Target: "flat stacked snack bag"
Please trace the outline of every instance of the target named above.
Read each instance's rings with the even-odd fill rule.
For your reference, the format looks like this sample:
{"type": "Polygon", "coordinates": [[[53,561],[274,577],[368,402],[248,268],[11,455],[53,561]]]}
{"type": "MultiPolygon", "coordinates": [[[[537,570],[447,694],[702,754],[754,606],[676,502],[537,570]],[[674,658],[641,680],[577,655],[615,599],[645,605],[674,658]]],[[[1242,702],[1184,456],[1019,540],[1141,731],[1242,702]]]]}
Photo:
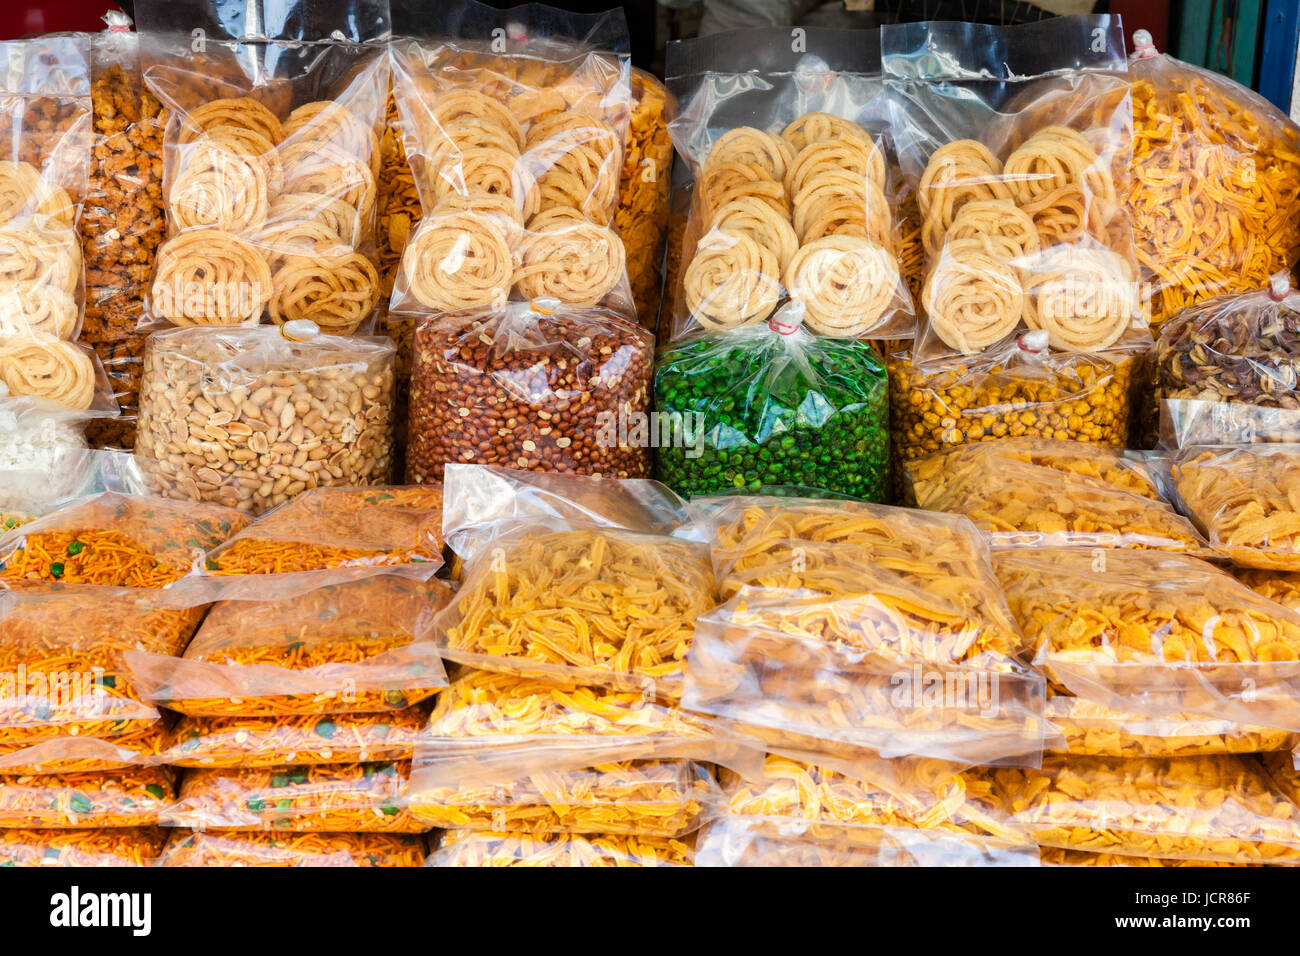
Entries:
{"type": "Polygon", "coordinates": [[[1208,557],[1214,555],[1193,526],[1166,501],[1155,473],[1136,455],[1089,443],[1033,438],[1008,439],[962,446],[908,464],[908,479],[916,504],[923,509],[965,514],[989,535],[994,547],[1025,546],[1130,547],[1190,553],[1208,557]]]}
{"type": "Polygon", "coordinates": [[[1068,17],[1013,27],[941,22],[891,25],[881,30],[882,56],[892,128],[904,173],[916,191],[928,264],[916,360],[975,354],[1006,343],[1023,329],[1044,330],[1055,350],[1096,353],[1121,345],[1150,342],[1140,307],[1131,228],[1119,198],[1127,185],[1132,146],[1132,119],[1122,33],[1117,17],[1068,17]]]}
{"type": "Polygon", "coordinates": [[[1272,571],[1246,568],[1236,570],[1236,577],[1248,587],[1267,598],[1293,610],[1300,611],[1300,572],[1272,571]]]}
{"type": "Polygon", "coordinates": [[[1136,31],[1129,66],[1134,123],[1132,173],[1127,189],[1119,195],[1131,222],[1143,279],[1149,288],[1151,325],[1157,331],[1183,310],[1206,299],[1232,293],[1246,293],[1267,286],[1270,275],[1293,268],[1300,250],[1300,128],[1263,97],[1223,76],[1156,52],[1146,31],[1136,31]]]}
{"type": "Polygon", "coordinates": [[[95,353],[74,343],[82,323],[85,282],[77,223],[87,186],[91,139],[91,60],[88,36],[47,36],[0,43],[0,62],[5,80],[0,85],[0,110],[5,128],[0,137],[0,386],[0,398],[29,398],[76,410],[112,415],[118,413],[95,353]]]}
{"type": "Polygon", "coordinates": [[[446,830],[439,837],[437,846],[424,865],[432,867],[676,867],[693,865],[693,846],[690,840],[645,836],[562,834],[505,834],[468,830],[446,830]]]}
{"type": "Polygon", "coordinates": [[[111,828],[87,830],[33,830],[11,829],[0,830],[0,867],[66,866],[71,867],[127,867],[154,866],[167,840],[167,831],[157,827],[111,828]]]}
{"type": "Polygon", "coordinates": [[[1181,506],[1205,533],[1213,549],[1238,566],[1278,571],[1300,571],[1300,444],[1256,444],[1250,445],[1184,448],[1174,465],[1174,484],[1181,506]]]}
{"type": "Polygon", "coordinates": [[[320,4],[301,17],[285,17],[268,36],[247,32],[242,17],[229,17],[207,0],[139,3],[135,12],[146,41],[140,53],[147,87],[171,113],[165,143],[165,189],[170,238],[160,248],[145,308],[150,320],[184,326],[223,326],[309,319],[326,332],[347,334],[372,323],[381,291],[374,244],[379,144],[388,87],[386,44],[389,28],[387,7],[368,4],[354,16],[344,4],[320,4]],[[195,51],[191,30],[204,29],[206,41],[195,51]]]}
{"type": "Polygon", "coordinates": [[[838,338],[889,337],[910,333],[914,323],[911,299],[899,268],[894,196],[899,185],[891,167],[879,102],[882,91],[874,34],[824,29],[806,29],[806,42],[793,43],[788,29],[759,29],[670,44],[666,75],[678,107],[669,131],[696,184],[682,257],[681,288],[668,290],[676,296],[672,330],[674,337],[690,331],[720,332],[767,320],[785,298],[803,303],[806,327],[819,334],[838,338]]]}
{"type": "Polygon", "coordinates": [[[194,831],[179,829],[173,831],[156,865],[171,867],[323,867],[331,868],[374,867],[411,867],[423,865],[427,850],[421,836],[377,833],[256,832],[194,831]]]}
{"type": "Polygon", "coordinates": [[[634,316],[623,241],[613,227],[631,99],[626,23],[619,12],[589,16],[563,13],[533,4],[506,12],[473,3],[455,6],[433,4],[419,26],[429,40],[401,39],[393,45],[394,88],[406,151],[424,215],[406,245],[391,304],[393,316],[412,317],[466,309],[499,308],[511,299],[552,298],[574,306],[603,305],[630,318],[634,316]]]}
{"type": "Polygon", "coordinates": [[[856,755],[919,756],[961,763],[1036,761],[1042,745],[1043,680],[1017,659],[1022,639],[993,575],[986,543],[968,519],[856,502],[764,497],[705,499],[698,530],[710,545],[723,604],[698,618],[688,660],[683,707],[716,717],[762,738],[773,752],[805,752],[814,764],[842,758],[852,766],[856,755]]]}
{"type": "Polygon", "coordinates": [[[1158,405],[1160,446],[1166,447],[1239,443],[1300,441],[1300,293],[1295,292],[1289,273],[1277,273],[1249,290],[1215,296],[1184,309],[1164,324],[1151,355],[1154,397],[1158,405]]]}

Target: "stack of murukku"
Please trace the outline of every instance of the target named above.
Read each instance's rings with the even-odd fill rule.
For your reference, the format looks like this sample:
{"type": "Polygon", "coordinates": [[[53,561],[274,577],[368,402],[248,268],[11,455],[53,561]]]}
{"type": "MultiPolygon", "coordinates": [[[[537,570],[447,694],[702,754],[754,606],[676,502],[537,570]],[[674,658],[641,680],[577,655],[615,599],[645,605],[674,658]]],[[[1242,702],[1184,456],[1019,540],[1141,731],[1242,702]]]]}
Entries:
{"type": "MultiPolygon", "coordinates": [[[[383,107],[356,93],[345,99],[305,102],[283,118],[254,96],[218,98],[175,113],[167,135],[166,152],[169,174],[166,204],[172,235],[160,248],[147,306],[150,316],[178,325],[256,325],[264,314],[277,324],[299,319],[314,321],[324,332],[347,334],[371,319],[381,291],[378,271],[371,260],[380,152],[377,131],[383,107]]],[[[153,93],[174,103],[164,81],[151,81],[153,93]]]]}
{"type": "MultiPolygon", "coordinates": [[[[538,860],[601,859],[623,846],[627,858],[646,859],[639,840],[679,841],[695,831],[715,809],[717,790],[710,764],[752,768],[759,752],[746,736],[719,730],[710,719],[684,712],[677,703],[695,619],[716,601],[706,548],[668,535],[683,514],[680,500],[648,482],[617,483],[576,476],[516,473],[473,466],[447,466],[448,540],[464,562],[456,598],[434,621],[443,654],[462,667],[435,707],[415,758],[409,801],[411,812],[434,828],[486,832],[505,842],[523,835],[542,837],[538,844],[511,842],[515,853],[532,846],[538,860]],[[605,846],[604,855],[571,849],[549,855],[544,848],[563,833],[605,846]]],[[[439,865],[492,865],[497,853],[465,853],[438,856],[439,865]]]]}
{"type": "Polygon", "coordinates": [[[162,840],[155,828],[162,810],[174,796],[175,773],[158,765],[172,716],[151,701],[131,674],[127,656],[141,650],[172,660],[182,652],[204,616],[206,598],[181,583],[203,552],[242,526],[244,518],[226,509],[178,506],[170,502],[106,495],[67,507],[21,527],[0,540],[1,573],[9,590],[0,592],[0,829],[0,861],[27,865],[144,865],[156,857],[162,840]]]}
{"type": "Polygon", "coordinates": [[[779,134],[750,127],[732,128],[714,142],[700,163],[695,194],[695,244],[683,274],[683,309],[677,332],[695,325],[714,332],[768,319],[785,294],[804,305],[804,323],[820,334],[850,338],[882,332],[895,315],[910,313],[910,297],[900,276],[893,210],[885,196],[888,187],[885,154],[881,144],[857,123],[829,113],[813,112],[795,119],[779,134]]]}
{"type": "Polygon", "coordinates": [[[404,250],[392,306],[395,313],[412,314],[501,306],[514,294],[522,299],[551,298],[573,305],[605,304],[631,316],[635,308],[629,292],[624,244],[614,226],[631,94],[626,65],[613,56],[575,49],[569,59],[542,63],[508,55],[458,58],[444,70],[438,54],[412,41],[397,48],[395,90],[405,147],[424,214],[404,250]]]}
{"type": "Polygon", "coordinates": [[[169,657],[141,649],[128,655],[130,674],[148,700],[182,715],[163,740],[158,762],[184,770],[177,797],[162,813],[162,825],[184,829],[168,846],[163,865],[416,865],[423,859],[420,842],[397,838],[420,835],[425,826],[400,807],[417,735],[425,724],[430,700],[447,682],[437,647],[424,636],[430,619],[451,597],[450,589],[432,576],[441,565],[441,489],[326,489],[302,496],[250,526],[201,558],[203,587],[219,598],[181,655],[169,657]]]}
{"type": "Polygon", "coordinates": [[[1300,131],[1284,114],[1254,92],[1221,76],[1152,51],[1130,61],[1134,129],[1132,173],[1128,189],[1121,199],[1132,222],[1138,257],[1150,298],[1150,322],[1156,330],[1183,309],[1220,293],[1247,292],[1267,286],[1271,274],[1292,269],[1300,252],[1300,131]]]}

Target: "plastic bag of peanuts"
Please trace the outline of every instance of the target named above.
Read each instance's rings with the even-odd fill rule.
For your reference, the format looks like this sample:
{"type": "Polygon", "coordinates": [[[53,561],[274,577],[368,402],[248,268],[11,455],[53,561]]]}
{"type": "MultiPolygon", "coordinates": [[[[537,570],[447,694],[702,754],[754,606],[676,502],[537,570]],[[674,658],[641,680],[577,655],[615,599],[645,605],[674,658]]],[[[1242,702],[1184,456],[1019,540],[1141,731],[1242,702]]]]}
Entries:
{"type": "Polygon", "coordinates": [[[708,36],[671,44],[666,67],[669,89],[679,105],[669,128],[678,152],[697,182],[683,246],[681,288],[668,290],[675,298],[671,336],[701,329],[717,332],[767,320],[786,298],[804,303],[806,327],[817,334],[842,338],[911,336],[915,323],[912,300],[899,266],[898,193],[900,186],[881,110],[882,91],[875,33],[818,28],[801,29],[803,43],[793,43],[787,27],[708,36]]]}
{"type": "Polygon", "coordinates": [[[1052,349],[1096,354],[1119,345],[1149,345],[1151,337],[1142,311],[1131,225],[1120,199],[1127,185],[1132,154],[1132,116],[1122,30],[1117,16],[1075,16],[1011,26],[948,22],[890,24],[881,29],[881,52],[891,129],[897,141],[900,163],[918,201],[928,272],[921,298],[915,354],[923,360],[1000,348],[1026,328],[1046,331],[1052,349]]]}
{"type": "Polygon", "coordinates": [[[420,22],[420,39],[402,39],[393,44],[394,88],[406,152],[424,216],[406,244],[391,303],[393,314],[414,316],[473,308],[499,308],[512,299],[553,298],[573,306],[603,305],[631,318],[635,316],[623,242],[614,225],[631,103],[627,25],[620,11],[582,16],[534,6],[504,12],[471,2],[457,5],[431,4],[420,22]]]}
{"type": "Polygon", "coordinates": [[[647,478],[651,470],[651,390],[654,362],[654,338],[633,322],[607,310],[562,305],[556,299],[507,304],[496,310],[474,310],[422,318],[416,333],[406,465],[406,480],[416,484],[441,480],[446,462],[472,463],[617,478],[647,478]]]}
{"type": "Polygon", "coordinates": [[[222,504],[255,516],[305,491],[321,487],[380,485],[389,482],[393,455],[394,347],[387,338],[325,335],[309,321],[279,327],[172,329],[152,335],[147,346],[135,455],[153,491],[166,497],[222,504]]]}
{"type": "Polygon", "coordinates": [[[169,236],[158,250],[145,308],[150,325],[228,326],[309,319],[328,332],[344,334],[372,327],[381,291],[376,263],[375,231],[380,145],[389,77],[387,46],[390,26],[387,6],[317,2],[300,15],[264,23],[228,17],[214,0],[142,0],[134,6],[141,37],[141,60],[148,89],[171,112],[164,140],[164,190],[169,236]],[[195,45],[196,29],[206,42],[195,45]]]}

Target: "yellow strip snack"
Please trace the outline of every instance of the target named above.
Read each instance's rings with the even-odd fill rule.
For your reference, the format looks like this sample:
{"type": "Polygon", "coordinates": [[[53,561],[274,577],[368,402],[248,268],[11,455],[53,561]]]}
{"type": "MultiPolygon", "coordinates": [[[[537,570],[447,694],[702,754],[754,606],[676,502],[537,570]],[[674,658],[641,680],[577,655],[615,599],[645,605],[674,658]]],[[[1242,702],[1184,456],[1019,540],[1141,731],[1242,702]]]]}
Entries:
{"type": "Polygon", "coordinates": [[[49,866],[70,867],[137,867],[154,865],[167,839],[167,831],[155,826],[80,830],[44,829],[0,829],[0,868],[49,866]]]}
{"type": "Polygon", "coordinates": [[[1281,604],[1294,611],[1300,612],[1300,572],[1288,572],[1253,569],[1242,569],[1237,571],[1236,576],[1241,582],[1266,598],[1281,604]]]}
{"type": "Polygon", "coordinates": [[[106,493],[72,503],[0,537],[0,579],[12,586],[29,586],[34,583],[80,583],[114,587],[161,588],[172,585],[188,574],[207,552],[244,528],[248,519],[235,510],[211,505],[106,493]]]}
{"type": "Polygon", "coordinates": [[[1293,862],[1300,859],[1300,807],[1278,789],[1256,759],[1235,755],[1130,760],[1098,757],[1044,757],[1042,770],[1008,769],[992,771],[995,791],[1015,821],[1030,830],[1040,845],[1134,856],[1237,862],[1293,862]]]}
{"type": "Polygon", "coordinates": [[[393,712],[328,714],[281,715],[261,717],[184,717],[168,732],[162,758],[169,765],[185,767],[219,767],[262,768],[291,765],[407,760],[413,756],[416,741],[427,720],[424,708],[412,707],[393,712]]]}
{"type": "Polygon", "coordinates": [[[181,829],[173,831],[158,864],[165,867],[414,867],[422,865],[426,855],[423,838],[417,835],[374,833],[329,833],[201,832],[181,829]]]}
{"type": "Polygon", "coordinates": [[[443,544],[441,530],[442,486],[433,484],[416,487],[391,487],[348,489],[324,488],[308,491],[262,516],[254,525],[205,557],[205,570],[212,575],[279,574],[340,568],[441,563],[443,544]]]}
{"type": "Polygon", "coordinates": [[[1049,751],[1088,756],[1126,757],[1170,757],[1262,752],[1291,749],[1297,736],[1289,731],[1193,714],[1179,714],[1160,719],[1113,709],[1096,702],[1070,696],[1052,695],[1047,698],[1045,713],[1050,725],[1045,747],[1049,751]]]}
{"type": "Polygon", "coordinates": [[[693,849],[691,842],[678,839],[637,835],[593,834],[506,834],[468,830],[447,830],[442,835],[438,849],[431,853],[425,865],[433,867],[672,867],[692,865],[693,849]]]}
{"type": "Polygon", "coordinates": [[[1300,615],[1263,598],[1212,565],[1190,556],[1144,551],[1077,549],[1004,550],[996,553],[994,563],[1011,608],[1021,626],[1035,664],[1055,686],[1122,711],[1134,711],[1158,718],[1191,713],[1300,731],[1300,707],[1297,703],[1300,675],[1300,615]]]}
{"type": "Polygon", "coordinates": [[[552,531],[523,528],[499,539],[468,561],[455,599],[435,622],[445,655],[454,660],[488,669],[636,688],[648,680],[670,695],[680,680],[697,616],[714,604],[713,576],[703,547],[671,538],[612,529],[580,528],[552,531]]]}
{"type": "Polygon", "coordinates": [[[1178,495],[1190,515],[1203,530],[1213,547],[1238,565],[1277,570],[1300,571],[1300,445],[1253,445],[1205,450],[1188,449],[1174,465],[1174,480],[1178,495]]]}
{"type": "Polygon", "coordinates": [[[150,699],[191,716],[268,716],[401,710],[431,696],[448,683],[436,645],[425,636],[436,612],[451,599],[450,589],[439,580],[423,581],[387,574],[371,576],[315,588],[283,601],[224,601],[214,607],[180,659],[136,652],[129,656],[133,677],[148,689],[150,699]]]}
{"type": "Polygon", "coordinates": [[[71,829],[154,826],[175,795],[175,772],[165,767],[141,768],[109,773],[84,773],[0,776],[0,828],[38,828],[71,829]]]}
{"type": "Polygon", "coordinates": [[[186,771],[177,800],[166,809],[162,818],[164,825],[206,829],[347,832],[419,833],[428,828],[400,804],[409,776],[410,762],[375,763],[285,767],[269,769],[194,769],[186,771]]]}
{"type": "Polygon", "coordinates": [[[60,737],[111,738],[144,731],[160,719],[158,708],[142,699],[141,687],[131,678],[125,659],[130,652],[145,651],[170,660],[183,651],[202,618],[204,607],[177,607],[163,601],[154,590],[48,585],[43,589],[0,592],[0,752],[60,737]]]}
{"type": "MultiPolygon", "coordinates": [[[[924,509],[966,515],[991,537],[994,546],[1062,546],[1144,548],[1209,556],[1214,553],[1202,542],[1196,528],[1161,498],[1138,494],[1108,484],[1104,479],[1020,460],[1014,453],[1001,455],[1002,441],[960,447],[907,465],[916,505],[924,509]]],[[[1086,447],[1085,443],[1062,443],[1086,447]]]]}
{"type": "Polygon", "coordinates": [[[488,785],[463,789],[452,787],[411,787],[409,811],[429,828],[489,830],[506,833],[585,833],[675,837],[697,830],[711,811],[716,799],[717,785],[701,765],[688,761],[641,760],[619,762],[551,773],[540,771],[502,785],[488,785]]]}
{"type": "Polygon", "coordinates": [[[1110,853],[1097,853],[1064,849],[1055,847],[1042,847],[1040,851],[1040,860],[1043,866],[1080,866],[1103,867],[1119,866],[1130,867],[1216,867],[1249,866],[1254,864],[1223,861],[1168,859],[1153,857],[1129,856],[1110,853]]]}

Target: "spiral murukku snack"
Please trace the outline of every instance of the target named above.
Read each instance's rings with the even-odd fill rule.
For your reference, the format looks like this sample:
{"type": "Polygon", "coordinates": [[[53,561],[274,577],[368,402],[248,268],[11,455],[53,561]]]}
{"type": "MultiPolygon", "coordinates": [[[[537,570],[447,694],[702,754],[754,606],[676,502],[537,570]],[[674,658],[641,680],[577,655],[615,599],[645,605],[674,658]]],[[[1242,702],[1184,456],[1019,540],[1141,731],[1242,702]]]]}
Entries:
{"type": "Polygon", "coordinates": [[[1139,293],[1131,267],[1123,257],[1108,250],[1056,246],[1034,257],[1024,284],[1028,306],[1023,318],[1030,328],[1047,330],[1051,346],[1063,350],[1102,351],[1116,343],[1140,316],[1139,293]]]}
{"type": "Polygon", "coordinates": [[[88,351],[74,344],[50,336],[0,336],[0,381],[12,396],[47,399],[75,409],[89,409],[95,398],[95,367],[88,351]]]}
{"type": "Polygon", "coordinates": [[[252,97],[236,97],[211,100],[182,115],[178,142],[183,145],[199,139],[207,132],[226,127],[249,130],[258,134],[277,147],[285,138],[283,126],[271,110],[252,97]]]}
{"type": "Polygon", "coordinates": [[[1035,255],[1040,249],[1039,234],[1032,218],[1008,199],[996,200],[973,200],[963,205],[944,235],[948,242],[970,239],[980,241],[991,256],[1006,260],[1010,265],[1022,268],[1029,264],[1022,257],[1035,255]]]}
{"type": "Polygon", "coordinates": [[[1041,770],[993,770],[994,792],[1004,801],[1014,821],[1029,830],[1040,846],[1137,856],[1254,863],[1287,862],[1300,859],[1300,809],[1276,784],[1255,758],[1232,755],[1129,760],[1103,757],[1048,756],[1041,770]]]}
{"type": "Polygon", "coordinates": [[[522,532],[498,543],[500,554],[486,553],[467,564],[455,601],[438,618],[436,625],[446,656],[484,668],[512,673],[560,676],[623,687],[663,683],[669,694],[682,675],[696,616],[714,603],[713,580],[706,554],[698,546],[678,540],[630,532],[592,529],[522,532]]]}
{"type": "Polygon", "coordinates": [[[790,261],[784,281],[792,299],[804,303],[806,324],[816,332],[847,338],[855,338],[874,328],[897,293],[900,278],[896,259],[890,251],[866,239],[847,235],[834,235],[804,243],[790,261]]]}
{"type": "Polygon", "coordinates": [[[343,104],[328,99],[306,103],[294,109],[282,125],[285,140],[333,145],[369,165],[372,174],[377,179],[380,171],[381,153],[378,135],[343,104]]]}
{"type": "Polygon", "coordinates": [[[767,318],[778,304],[780,289],[777,257],[767,245],[761,245],[745,233],[711,229],[700,241],[683,278],[686,294],[686,302],[692,316],[707,328],[717,330],[731,328],[767,318]]]}
{"type": "Polygon", "coordinates": [[[1023,208],[1063,188],[1072,187],[1082,192],[1084,203],[1100,205],[1103,221],[1109,221],[1117,207],[1116,190],[1112,174],[1083,136],[1075,130],[1061,126],[1052,126],[1038,130],[1006,158],[1002,171],[1003,178],[1017,201],[1023,208]]]}
{"type": "Polygon", "coordinates": [[[783,181],[788,195],[796,196],[826,173],[847,173],[855,179],[880,188],[884,187],[886,180],[884,153],[872,142],[854,138],[838,141],[819,141],[807,144],[795,157],[783,181]]]}
{"type": "Polygon", "coordinates": [[[530,224],[531,231],[524,245],[521,264],[514,274],[515,286],[528,299],[550,297],[571,305],[595,305],[611,292],[625,276],[625,255],[622,241],[612,229],[577,218],[553,219],[539,228],[536,217],[530,224]]]}
{"type": "Polygon", "coordinates": [[[1001,255],[991,255],[983,241],[978,239],[964,239],[945,244],[937,262],[927,277],[922,294],[922,303],[932,328],[945,343],[965,354],[974,354],[1003,340],[1020,326],[1029,304],[1020,276],[1001,255]]]}
{"type": "Polygon", "coordinates": [[[180,169],[168,193],[168,211],[180,229],[209,227],[233,233],[247,233],[260,228],[266,221],[270,204],[266,167],[261,158],[204,138],[185,147],[180,158],[180,169]]]}
{"type": "Polygon", "coordinates": [[[788,219],[769,205],[752,197],[743,197],[730,202],[715,211],[711,220],[711,227],[725,233],[735,233],[745,235],[767,248],[775,255],[777,267],[783,275],[799,247],[800,240],[788,219]]]}
{"type": "Polygon", "coordinates": [[[1199,451],[1194,448],[1183,453],[1174,467],[1174,482],[1179,497],[1190,516],[1205,532],[1212,547],[1238,565],[1280,571],[1300,571],[1300,448],[1295,446],[1262,444],[1199,451]]]}
{"type": "Polygon", "coordinates": [[[66,340],[72,340],[80,317],[78,306],[73,296],[57,285],[28,280],[19,282],[8,288],[0,287],[0,338],[15,336],[46,336],[66,340]]]}
{"type": "Polygon", "coordinates": [[[737,127],[722,135],[712,146],[703,164],[705,169],[730,162],[754,167],[762,172],[770,181],[783,182],[795,155],[791,146],[782,138],[767,132],[750,127],[737,127]]]}
{"type": "Polygon", "coordinates": [[[319,867],[327,868],[378,867],[414,867],[422,865],[426,855],[423,839],[416,835],[377,833],[257,832],[207,832],[181,829],[172,831],[170,840],[160,854],[158,865],[168,867],[319,867]]]}
{"type": "Polygon", "coordinates": [[[424,865],[434,867],[671,867],[692,865],[693,850],[690,842],[671,838],[616,834],[509,834],[469,830],[447,830],[442,833],[438,847],[424,865]]]}
{"type": "Polygon", "coordinates": [[[917,197],[924,224],[923,233],[927,256],[937,255],[943,238],[963,205],[972,201],[1003,200],[1012,198],[1010,190],[1001,179],[1002,163],[982,144],[974,140],[958,140],[940,147],[931,157],[917,187],[917,197]]]}
{"type": "Polygon", "coordinates": [[[513,257],[505,232],[492,218],[461,213],[441,214],[436,211],[425,217],[407,245],[402,258],[402,273],[411,295],[426,307],[439,311],[450,311],[472,307],[500,307],[507,301],[514,274],[513,257]]]}
{"type": "Polygon", "coordinates": [[[176,325],[235,325],[255,322],[261,315],[273,292],[272,276],[265,258],[257,248],[235,235],[214,229],[193,229],[178,234],[165,242],[158,252],[156,272],[150,298],[152,311],[176,325]]]}
{"type": "Polygon", "coordinates": [[[871,143],[869,135],[856,123],[826,112],[810,112],[798,118],[785,127],[781,135],[796,154],[811,144],[826,141],[836,141],[857,140],[866,146],[871,143]]]}
{"type": "Polygon", "coordinates": [[[269,316],[275,324],[302,319],[313,321],[323,332],[333,334],[351,334],[372,312],[379,298],[379,275],[370,259],[354,251],[311,258],[295,256],[285,258],[277,267],[272,277],[272,295],[267,305],[269,316]]]}
{"type": "MultiPolygon", "coordinates": [[[[306,229],[314,231],[314,227],[322,227],[326,232],[316,234],[323,238],[335,238],[340,248],[357,246],[361,230],[360,216],[353,207],[339,198],[308,193],[281,193],[272,199],[268,210],[267,231],[273,236],[286,230],[291,237],[298,230],[306,229]]],[[[274,239],[267,239],[268,244],[274,249],[274,239]]]]}

